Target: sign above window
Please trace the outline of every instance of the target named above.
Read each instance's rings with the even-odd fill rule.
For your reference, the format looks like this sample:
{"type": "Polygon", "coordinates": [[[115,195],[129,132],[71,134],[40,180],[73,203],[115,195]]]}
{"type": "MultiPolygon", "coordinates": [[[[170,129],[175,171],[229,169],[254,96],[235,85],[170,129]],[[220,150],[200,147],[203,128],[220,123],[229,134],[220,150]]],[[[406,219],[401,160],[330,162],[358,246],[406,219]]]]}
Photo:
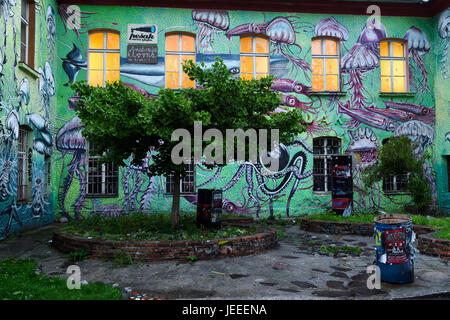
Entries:
{"type": "Polygon", "coordinates": [[[157,26],[149,24],[128,24],[128,33],[127,42],[131,44],[157,44],[157,26]]]}

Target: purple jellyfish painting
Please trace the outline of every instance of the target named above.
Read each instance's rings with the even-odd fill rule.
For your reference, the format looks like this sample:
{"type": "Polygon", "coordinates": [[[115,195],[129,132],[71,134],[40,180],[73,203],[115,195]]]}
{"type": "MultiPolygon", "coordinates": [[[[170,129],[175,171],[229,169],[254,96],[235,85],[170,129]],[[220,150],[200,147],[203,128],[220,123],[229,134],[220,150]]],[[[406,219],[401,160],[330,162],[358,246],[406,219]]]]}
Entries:
{"type": "Polygon", "coordinates": [[[344,85],[350,85],[349,89],[353,90],[352,95],[352,100],[353,108],[359,109],[364,106],[367,100],[363,93],[364,88],[362,82],[363,78],[363,74],[378,67],[379,63],[378,58],[375,53],[365,45],[357,43],[346,53],[342,59],[341,66],[342,64],[342,72],[349,75],[348,82],[344,85]]]}
{"type": "Polygon", "coordinates": [[[387,37],[387,33],[386,29],[382,23],[378,21],[377,23],[374,18],[371,23],[367,22],[357,40],[357,44],[362,44],[369,48],[378,58],[379,52],[379,46],[380,40],[387,37]]]}
{"type": "Polygon", "coordinates": [[[450,40],[450,8],[447,9],[447,10],[442,13],[439,19],[438,26],[438,31],[440,38],[444,39],[445,41],[442,58],[440,62],[442,63],[442,70],[443,78],[446,79],[448,78],[447,71],[447,65],[448,51],[450,40]]]}
{"type": "Polygon", "coordinates": [[[345,42],[348,38],[349,33],[347,29],[334,18],[333,17],[329,17],[318,22],[315,27],[315,36],[329,36],[338,38],[342,41],[345,42]]]}
{"type": "MultiPolygon", "coordinates": [[[[85,202],[86,188],[87,183],[85,173],[86,151],[86,141],[81,132],[84,126],[78,116],[75,116],[58,131],[56,138],[56,146],[63,156],[62,170],[64,170],[64,156],[67,154],[72,154],[73,158],[68,167],[69,167],[67,175],[62,182],[60,180],[58,196],[58,203],[65,217],[69,218],[69,216],[65,210],[65,201],[75,174],[80,183],[80,193],[72,206],[74,209],[75,214],[74,218],[79,218],[81,215],[80,211],[84,206],[85,202]]],[[[60,179],[62,178],[64,172],[61,172],[60,179]]]]}
{"type": "Polygon", "coordinates": [[[219,38],[219,34],[225,32],[229,29],[230,23],[230,19],[227,11],[221,10],[195,9],[192,12],[192,18],[194,23],[197,27],[196,30],[200,29],[197,37],[199,44],[198,48],[202,48],[203,53],[215,53],[215,52],[212,46],[215,37],[228,46],[223,40],[219,38]]]}
{"type": "Polygon", "coordinates": [[[97,21],[89,22],[81,22],[82,19],[88,18],[92,15],[97,14],[96,12],[90,12],[80,11],[80,20],[79,25],[75,26],[72,24],[76,23],[71,18],[74,13],[74,9],[71,9],[71,5],[62,3],[58,5],[58,12],[60,16],[64,26],[65,31],[64,36],[67,32],[67,28],[71,29],[75,32],[78,39],[86,56],[87,55],[82,42],[80,38],[80,34],[87,33],[88,30],[79,31],[82,29],[89,28],[90,25],[97,23],[108,23],[115,26],[118,26],[118,24],[114,22],[97,21]]]}
{"type": "Polygon", "coordinates": [[[294,56],[298,56],[302,52],[302,47],[296,43],[296,34],[301,33],[297,30],[303,28],[303,31],[312,31],[312,25],[301,22],[301,18],[296,16],[289,16],[285,17],[279,16],[267,22],[264,22],[260,24],[254,23],[248,23],[240,25],[226,32],[227,39],[231,39],[234,36],[239,36],[248,33],[262,34],[268,36],[273,46],[272,54],[279,54],[289,60],[297,70],[299,68],[303,70],[305,77],[309,82],[310,78],[309,73],[311,70],[311,66],[304,60],[294,56]],[[292,50],[292,47],[297,47],[299,52],[295,54],[292,50]]]}
{"type": "Polygon", "coordinates": [[[422,56],[430,51],[431,46],[427,36],[418,28],[413,26],[408,29],[404,36],[404,39],[408,40],[408,47],[409,57],[414,61],[415,67],[411,64],[410,73],[411,85],[417,89],[417,91],[422,91],[429,90],[428,85],[428,73],[425,66],[422,56]],[[420,87],[417,87],[413,80],[413,75],[419,75],[418,79],[420,87]]]}

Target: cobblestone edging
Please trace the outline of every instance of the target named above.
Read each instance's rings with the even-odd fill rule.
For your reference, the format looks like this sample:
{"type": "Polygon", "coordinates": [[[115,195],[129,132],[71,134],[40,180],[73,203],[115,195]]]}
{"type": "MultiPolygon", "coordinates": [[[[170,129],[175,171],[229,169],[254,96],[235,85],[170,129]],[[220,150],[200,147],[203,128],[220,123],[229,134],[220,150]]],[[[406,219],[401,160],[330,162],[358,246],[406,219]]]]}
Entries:
{"type": "MultiPolygon", "coordinates": [[[[302,230],[310,232],[334,234],[350,235],[373,236],[374,228],[374,224],[368,223],[341,222],[313,220],[305,218],[299,219],[300,227],[302,230]]],[[[428,255],[440,257],[446,259],[450,259],[450,240],[440,239],[434,238],[432,234],[435,230],[432,227],[420,225],[413,225],[413,229],[417,235],[417,249],[422,253],[428,255]]]]}
{"type": "Polygon", "coordinates": [[[417,249],[422,253],[433,256],[438,257],[445,259],[450,260],[450,240],[444,239],[439,239],[434,237],[432,232],[431,234],[421,235],[417,240],[417,249]]]}
{"type": "Polygon", "coordinates": [[[155,241],[116,241],[110,240],[88,239],[64,232],[58,230],[54,232],[52,244],[60,250],[66,253],[72,252],[81,249],[86,249],[90,251],[90,257],[98,259],[112,259],[119,256],[131,257],[135,261],[143,261],[147,262],[156,261],[187,260],[186,256],[195,256],[199,260],[211,259],[238,256],[243,256],[262,252],[277,246],[277,230],[269,228],[262,228],[262,232],[256,234],[232,238],[208,240],[155,241]]]}

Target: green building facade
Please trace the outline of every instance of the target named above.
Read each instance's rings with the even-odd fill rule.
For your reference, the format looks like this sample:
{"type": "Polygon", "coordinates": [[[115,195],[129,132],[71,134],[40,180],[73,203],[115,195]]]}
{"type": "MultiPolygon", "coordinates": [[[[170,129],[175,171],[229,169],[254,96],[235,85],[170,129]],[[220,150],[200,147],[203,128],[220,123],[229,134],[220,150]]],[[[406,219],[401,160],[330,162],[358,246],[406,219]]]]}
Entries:
{"type": "Polygon", "coordinates": [[[35,13],[28,23],[35,26],[28,31],[34,33],[34,61],[23,62],[24,38],[23,0],[6,0],[1,2],[0,121],[0,239],[23,229],[45,225],[63,217],[78,218],[89,215],[118,216],[131,210],[149,213],[170,212],[171,200],[167,177],[146,176],[146,166],[151,160],[151,153],[141,167],[128,165],[128,161],[115,172],[115,167],[98,165],[81,133],[83,126],[76,114],[76,96],[70,86],[74,81],[87,80],[89,72],[106,77],[120,73],[120,80],[150,96],[156,95],[172,73],[166,42],[169,35],[187,35],[195,38],[194,56],[196,61],[210,65],[218,55],[236,76],[249,71],[242,64],[241,37],[260,37],[269,41],[268,72],[275,77],[273,89],[283,93],[283,102],[278,111],[293,108],[302,109],[309,124],[307,131],[290,144],[279,148],[280,170],[268,176],[262,176],[259,166],[243,163],[210,170],[201,164],[192,165],[191,181],[185,181],[181,204],[182,212],[195,212],[197,190],[202,187],[223,189],[224,211],[263,217],[270,215],[295,216],[323,211],[331,206],[330,185],[326,179],[330,154],[352,154],[354,212],[364,212],[376,209],[400,213],[412,200],[404,190],[402,176],[368,189],[363,184],[360,171],[376,161],[377,151],[388,137],[405,135],[418,143],[417,154],[431,153],[432,159],[424,164],[427,179],[433,191],[433,200],[437,209],[450,214],[449,164],[450,158],[450,75],[448,54],[450,33],[450,8],[425,17],[383,15],[382,7],[380,21],[368,14],[347,14],[288,12],[228,10],[189,8],[169,8],[98,5],[64,4],[58,1],[34,0],[27,6],[35,13]],[[381,93],[383,77],[381,73],[380,40],[388,39],[405,43],[404,58],[409,67],[403,75],[408,84],[409,92],[381,93]],[[318,67],[313,61],[315,36],[335,40],[338,50],[339,91],[313,92],[312,83],[318,67]],[[153,34],[154,50],[131,61],[129,27],[139,34],[153,34]],[[96,48],[89,36],[96,32],[104,35],[106,50],[96,48]],[[91,53],[114,55],[100,67],[94,65],[91,53]],[[109,50],[108,33],[117,34],[119,41],[109,50]]]}

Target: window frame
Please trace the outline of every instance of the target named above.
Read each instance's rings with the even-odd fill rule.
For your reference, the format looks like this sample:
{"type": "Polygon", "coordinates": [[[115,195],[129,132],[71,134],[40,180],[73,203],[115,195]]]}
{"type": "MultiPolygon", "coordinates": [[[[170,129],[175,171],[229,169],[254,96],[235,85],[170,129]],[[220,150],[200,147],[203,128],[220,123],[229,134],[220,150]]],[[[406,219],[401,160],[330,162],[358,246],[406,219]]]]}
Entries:
{"type": "MultiPolygon", "coordinates": [[[[106,76],[107,71],[115,71],[119,72],[119,80],[120,78],[120,31],[112,29],[107,29],[101,28],[103,29],[93,29],[88,31],[87,40],[87,81],[90,85],[90,70],[91,72],[90,63],[90,52],[97,53],[103,53],[103,62],[102,66],[103,76],[103,82],[102,86],[104,87],[107,81],[106,76]],[[106,61],[107,53],[119,53],[119,69],[115,70],[106,68],[106,61]],[[104,33],[103,40],[103,49],[91,49],[90,44],[90,36],[96,33],[104,33]],[[119,37],[119,49],[107,49],[107,33],[116,33],[119,37]]],[[[97,68],[95,71],[99,71],[97,68]]]]}
{"type": "MultiPolygon", "coordinates": [[[[197,38],[195,33],[188,32],[184,31],[171,31],[165,33],[164,36],[165,43],[164,46],[164,87],[169,89],[175,90],[179,90],[183,88],[182,84],[184,71],[182,69],[182,55],[194,55],[194,63],[196,63],[197,38]],[[166,51],[166,40],[167,36],[171,36],[172,35],[179,35],[179,48],[182,49],[182,35],[193,37],[194,41],[194,51],[166,51]],[[167,71],[167,55],[177,55],[179,59],[179,67],[178,74],[179,78],[178,80],[179,88],[168,88],[167,85],[167,73],[172,71],[167,71]]],[[[193,89],[196,85],[194,82],[193,89]]]]}
{"type": "MultiPolygon", "coordinates": [[[[256,73],[256,57],[267,57],[267,68],[268,72],[266,77],[270,75],[270,48],[271,42],[269,37],[264,35],[251,33],[246,34],[241,34],[239,42],[240,46],[239,50],[240,60],[242,56],[252,57],[252,71],[253,75],[252,79],[259,79],[255,76],[258,74],[265,74],[263,73],[256,73]],[[268,43],[267,48],[267,53],[260,53],[254,52],[256,47],[256,38],[261,38],[267,40],[268,43]],[[242,52],[241,45],[241,39],[247,37],[252,37],[252,53],[246,52],[242,52]]],[[[242,67],[240,61],[240,71],[239,74],[242,80],[242,67]]]]}
{"type": "MultiPolygon", "coordinates": [[[[322,59],[323,63],[322,75],[323,77],[323,90],[311,90],[314,92],[331,92],[329,93],[341,92],[342,88],[341,64],[341,41],[339,38],[331,36],[317,36],[311,38],[311,66],[312,64],[312,59],[322,59]],[[338,63],[337,71],[338,81],[338,86],[337,91],[327,90],[326,81],[326,75],[327,77],[326,68],[326,59],[337,59],[338,63]],[[325,55],[327,54],[313,55],[312,52],[312,42],[315,40],[321,40],[321,51],[325,53],[325,40],[333,40],[336,44],[336,51],[337,55],[325,55]]],[[[311,76],[315,75],[312,72],[311,76]]],[[[329,75],[334,75],[333,73],[329,75]]]]}
{"type": "Polygon", "coordinates": [[[336,155],[340,155],[342,146],[342,139],[338,137],[332,136],[321,136],[313,138],[313,193],[322,194],[328,194],[333,190],[328,190],[328,184],[331,184],[331,180],[329,181],[327,179],[331,177],[332,171],[328,172],[328,163],[330,160],[330,167],[331,165],[331,156],[336,155]],[[339,144],[337,153],[329,153],[331,154],[326,153],[327,149],[326,150],[327,144],[329,139],[334,139],[332,140],[338,141],[339,144]],[[314,153],[314,141],[317,141],[319,139],[324,139],[325,142],[323,146],[325,153],[319,154],[314,153]],[[315,190],[316,188],[314,181],[315,176],[324,176],[324,190],[315,190]],[[315,162],[319,160],[324,162],[324,174],[318,174],[314,172],[315,166],[315,162]]]}
{"type": "Polygon", "coordinates": [[[32,150],[31,146],[33,137],[32,136],[33,131],[29,126],[25,125],[19,125],[19,132],[17,150],[17,203],[27,203],[31,201],[32,197],[32,182],[33,178],[32,169],[32,150]],[[19,164],[22,159],[22,169],[19,164]],[[28,155],[31,151],[31,157],[28,155]]]}
{"type": "Polygon", "coordinates": [[[384,94],[399,93],[410,93],[409,63],[408,52],[408,40],[400,38],[384,38],[380,40],[380,51],[379,55],[380,65],[380,93],[384,94]],[[405,61],[404,68],[405,87],[405,91],[393,91],[394,87],[393,63],[394,60],[399,61],[405,61]],[[388,77],[381,74],[381,60],[386,60],[390,61],[390,65],[391,73],[389,76],[391,84],[391,91],[382,91],[382,84],[381,86],[382,77],[388,77]],[[403,44],[403,57],[396,57],[390,56],[393,52],[393,42],[399,42],[403,44]],[[381,55],[381,42],[388,42],[388,52],[389,56],[387,57],[381,55]]]}
{"type": "MultiPolygon", "coordinates": [[[[192,166],[192,170],[189,171],[193,173],[191,175],[187,175],[181,179],[180,180],[180,195],[192,195],[196,194],[196,166],[194,162],[192,162],[188,164],[185,164],[185,166],[192,166]],[[183,191],[183,185],[187,182],[184,180],[188,177],[192,177],[192,181],[188,181],[187,183],[192,183],[193,187],[191,192],[187,192],[183,191]]],[[[172,184],[173,182],[173,178],[171,183],[170,181],[170,176],[174,176],[172,175],[168,175],[165,180],[165,194],[168,195],[173,195],[173,189],[174,188],[168,188],[168,185],[172,184]]]]}
{"type": "Polygon", "coordinates": [[[90,183],[90,161],[93,160],[97,162],[99,161],[100,155],[93,155],[91,150],[91,144],[87,141],[86,158],[86,197],[91,198],[117,198],[119,194],[119,167],[115,163],[111,162],[107,163],[101,163],[101,176],[102,180],[100,183],[102,193],[89,193],[89,187],[92,183],[92,185],[97,184],[97,182],[90,183]],[[112,164],[112,170],[113,174],[110,176],[115,179],[114,181],[116,186],[115,191],[116,192],[110,193],[103,192],[103,190],[107,190],[107,176],[108,178],[107,172],[106,165],[112,164]],[[114,175],[114,173],[115,172],[118,174],[114,175]]]}
{"type": "Polygon", "coordinates": [[[34,1],[30,0],[22,0],[21,3],[20,28],[21,35],[20,40],[20,57],[19,61],[23,63],[32,68],[34,68],[35,42],[35,5],[34,1]],[[24,5],[26,8],[26,15],[25,19],[22,15],[22,10],[24,5]],[[22,42],[22,32],[26,32],[25,39],[25,43],[22,42]],[[26,46],[25,47],[25,58],[22,54],[22,45],[26,46]],[[25,24],[25,28],[21,27],[25,24]]]}
{"type": "MultiPolygon", "coordinates": [[[[410,173],[405,173],[405,174],[398,176],[400,175],[393,175],[392,174],[388,181],[382,180],[382,189],[383,193],[390,195],[400,194],[398,195],[410,194],[410,192],[406,190],[402,189],[399,190],[398,186],[399,182],[397,182],[397,179],[403,176],[403,177],[406,176],[407,178],[405,186],[406,186],[410,173]],[[390,184],[393,186],[393,190],[391,190],[385,189],[386,184],[387,185],[390,184]],[[392,183],[391,181],[392,178],[392,183]]],[[[388,137],[389,138],[384,138],[382,141],[382,145],[387,144],[390,138],[388,137]]]]}

